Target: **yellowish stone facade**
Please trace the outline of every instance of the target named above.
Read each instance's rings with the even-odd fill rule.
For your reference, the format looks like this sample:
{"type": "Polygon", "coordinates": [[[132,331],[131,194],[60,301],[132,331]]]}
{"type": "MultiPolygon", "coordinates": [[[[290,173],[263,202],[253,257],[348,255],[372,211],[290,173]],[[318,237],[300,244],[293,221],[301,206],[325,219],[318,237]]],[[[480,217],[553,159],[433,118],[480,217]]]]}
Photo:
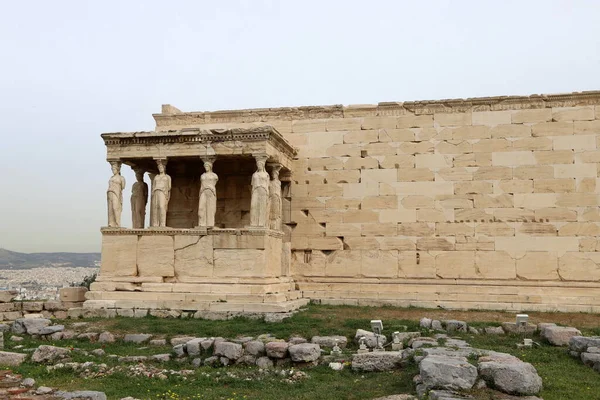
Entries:
{"type": "MultiPolygon", "coordinates": [[[[162,114],[155,114],[156,132],[190,129],[248,129],[270,125],[298,150],[290,166],[290,207],[284,210],[281,240],[289,245],[289,273],[284,280],[298,296],[331,304],[386,305],[479,309],[569,311],[600,312],[600,91],[570,94],[391,103],[372,105],[307,107],[206,112],[183,112],[171,106],[163,106],[162,114]]],[[[152,283],[141,283],[140,290],[153,293],[152,283]]],[[[153,272],[149,273],[164,284],[166,276],[153,272]]],[[[214,263],[211,274],[218,274],[219,267],[214,263]]],[[[171,285],[184,285],[188,282],[175,282],[171,285]]],[[[137,251],[144,243],[137,241],[137,251]]]]}

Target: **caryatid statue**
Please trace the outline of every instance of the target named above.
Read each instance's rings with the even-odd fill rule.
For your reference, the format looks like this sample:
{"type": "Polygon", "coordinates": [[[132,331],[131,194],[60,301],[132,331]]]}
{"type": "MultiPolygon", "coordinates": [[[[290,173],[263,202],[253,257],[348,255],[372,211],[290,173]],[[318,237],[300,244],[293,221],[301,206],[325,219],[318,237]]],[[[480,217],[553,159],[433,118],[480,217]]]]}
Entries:
{"type": "Polygon", "coordinates": [[[279,178],[279,173],[281,168],[281,164],[274,164],[271,171],[271,175],[272,179],[269,185],[269,228],[275,230],[281,230],[282,216],[281,182],[279,178]]]}
{"type": "Polygon", "coordinates": [[[109,179],[109,183],[107,193],[108,217],[108,227],[120,227],[123,198],[122,193],[126,185],[124,177],[120,175],[121,161],[110,161],[113,176],[109,179]]]}
{"type": "Polygon", "coordinates": [[[256,157],[257,171],[252,176],[251,187],[252,185],[250,220],[250,225],[253,227],[267,227],[268,219],[269,182],[270,182],[269,174],[265,171],[265,158],[260,158],[256,157]]]}
{"type": "Polygon", "coordinates": [[[132,221],[132,227],[135,229],[142,229],[144,228],[146,212],[146,206],[148,198],[148,185],[143,181],[144,174],[144,170],[139,168],[134,168],[135,174],[137,180],[132,187],[131,203],[132,221]]]}
{"type": "MultiPolygon", "coordinates": [[[[154,179],[157,174],[152,172],[148,172],[148,173],[150,180],[150,193],[153,193],[154,181],[154,179]]],[[[150,219],[149,217],[150,223],[150,225],[151,227],[154,220],[154,209],[152,201],[151,200],[150,211],[150,219]]]]}
{"type": "Polygon", "coordinates": [[[153,208],[151,226],[156,227],[166,227],[166,221],[168,205],[170,197],[171,185],[171,177],[165,173],[167,161],[166,159],[157,159],[156,161],[158,166],[159,174],[154,177],[152,191],[152,206],[153,208]]]}
{"type": "Polygon", "coordinates": [[[201,227],[214,227],[215,223],[216,206],[217,202],[216,185],[218,181],[218,176],[213,171],[213,160],[206,159],[204,163],[205,172],[202,174],[200,179],[201,183],[199,199],[198,220],[198,225],[201,227]]]}

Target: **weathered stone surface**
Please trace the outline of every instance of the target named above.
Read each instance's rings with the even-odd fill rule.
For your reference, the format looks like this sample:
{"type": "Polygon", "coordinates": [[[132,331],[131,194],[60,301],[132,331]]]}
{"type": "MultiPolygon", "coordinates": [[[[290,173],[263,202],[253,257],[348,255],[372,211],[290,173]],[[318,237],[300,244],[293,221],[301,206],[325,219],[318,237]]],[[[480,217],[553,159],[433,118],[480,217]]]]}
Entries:
{"type": "Polygon", "coordinates": [[[264,355],[265,353],[265,345],[262,341],[258,340],[253,340],[245,343],[244,344],[244,349],[245,353],[246,353],[253,356],[257,356],[259,357],[264,355]]]}
{"type": "Polygon", "coordinates": [[[274,367],[274,364],[272,360],[265,356],[257,358],[256,363],[257,367],[261,368],[262,369],[270,369],[274,367]]]}
{"type": "Polygon", "coordinates": [[[53,325],[45,327],[39,329],[37,334],[40,335],[50,335],[54,333],[61,332],[65,329],[64,325],[53,325]]]}
{"type": "Polygon", "coordinates": [[[19,293],[15,290],[0,290],[0,303],[8,303],[12,301],[18,294],[19,293]]]}
{"type": "Polygon", "coordinates": [[[188,340],[185,344],[185,349],[188,355],[192,356],[196,356],[200,354],[202,352],[202,348],[201,343],[207,339],[205,338],[194,338],[190,340],[188,340]]]}
{"type": "Polygon", "coordinates": [[[505,393],[520,395],[534,395],[540,392],[542,388],[542,380],[535,369],[531,364],[513,360],[509,361],[505,360],[503,361],[492,361],[480,362],[478,367],[480,375],[493,387],[505,393]]]}
{"type": "Polygon", "coordinates": [[[123,339],[124,342],[139,343],[143,343],[149,340],[152,336],[151,334],[126,334],[123,339]]]}
{"type": "Polygon", "coordinates": [[[161,362],[166,362],[170,361],[171,357],[171,355],[169,354],[159,354],[155,355],[152,355],[150,358],[151,360],[161,362]]]}
{"type": "Polygon", "coordinates": [[[396,395],[392,395],[383,397],[380,397],[372,400],[417,400],[417,398],[411,395],[405,394],[400,394],[396,395]]]}
{"type": "Polygon", "coordinates": [[[594,366],[595,364],[600,362],[600,353],[593,353],[583,352],[585,353],[581,353],[580,357],[583,363],[589,366],[594,366]]]}
{"type": "Polygon", "coordinates": [[[18,366],[22,364],[25,360],[27,356],[26,354],[11,352],[0,351],[0,365],[5,366],[18,366]]]}
{"type": "Polygon", "coordinates": [[[567,346],[571,338],[575,336],[581,336],[581,332],[577,329],[572,327],[546,326],[541,332],[541,336],[547,340],[550,344],[557,346],[567,346]]]}
{"type": "Polygon", "coordinates": [[[419,364],[421,380],[427,389],[439,389],[468,390],[472,388],[477,379],[477,368],[469,363],[465,357],[450,357],[435,355],[431,355],[424,358],[419,364]]]}
{"type": "Polygon", "coordinates": [[[102,392],[94,391],[85,391],[63,392],[60,391],[55,393],[56,396],[60,396],[64,399],[71,400],[71,399],[76,400],[74,399],[81,400],[105,400],[107,399],[106,395],[102,392]]]}
{"type": "Polygon", "coordinates": [[[12,332],[17,334],[21,334],[26,333],[31,335],[35,334],[39,334],[40,329],[44,328],[52,324],[51,320],[43,318],[21,318],[14,321],[12,328],[12,332]]]}
{"type": "Polygon", "coordinates": [[[289,346],[288,350],[292,361],[297,362],[310,362],[318,360],[321,354],[321,350],[319,344],[307,343],[302,343],[289,346]]]}
{"type": "Polygon", "coordinates": [[[432,323],[432,319],[424,317],[420,321],[420,327],[423,328],[427,329],[431,329],[432,323]]]}
{"type": "Polygon", "coordinates": [[[486,327],[484,330],[486,334],[495,335],[504,335],[505,333],[503,328],[501,327],[486,327]]]}
{"type": "Polygon", "coordinates": [[[192,336],[178,336],[170,339],[170,343],[173,347],[174,346],[182,344],[185,344],[190,341],[196,338],[192,336]]]}
{"type": "Polygon", "coordinates": [[[444,331],[444,329],[442,325],[441,321],[437,320],[433,320],[431,326],[432,329],[436,331],[444,331]]]}
{"type": "Polygon", "coordinates": [[[225,357],[231,360],[236,360],[242,356],[243,352],[243,348],[241,344],[230,342],[222,341],[215,343],[214,352],[212,353],[216,356],[220,356],[225,357]]]}
{"type": "Polygon", "coordinates": [[[467,332],[467,323],[463,321],[453,320],[446,320],[441,323],[445,326],[445,327],[448,332],[467,332]]]}
{"type": "Polygon", "coordinates": [[[333,348],[337,340],[337,345],[341,348],[345,348],[347,345],[347,337],[338,335],[334,335],[332,336],[313,336],[311,339],[311,343],[317,344],[322,347],[329,348],[333,348]]]}
{"type": "Polygon", "coordinates": [[[394,351],[384,351],[380,352],[372,352],[353,355],[352,364],[352,369],[358,371],[387,371],[399,368],[402,361],[403,361],[402,352],[394,351]]]}
{"type": "Polygon", "coordinates": [[[365,330],[361,329],[357,329],[354,340],[357,344],[361,337],[365,337],[365,343],[369,348],[373,348],[377,347],[378,343],[382,345],[386,343],[386,337],[383,335],[376,335],[372,332],[365,330]]]}
{"type": "Polygon", "coordinates": [[[575,336],[569,340],[569,349],[578,353],[585,352],[589,346],[600,347],[600,336],[593,337],[575,336]]]}
{"type": "Polygon", "coordinates": [[[58,347],[46,345],[40,345],[34,352],[31,359],[33,362],[44,363],[51,363],[66,357],[69,355],[70,351],[69,349],[58,347]]]}
{"type": "Polygon", "coordinates": [[[116,339],[115,340],[115,336],[111,333],[107,331],[100,333],[98,340],[99,343],[114,343],[116,339]]]}
{"type": "Polygon", "coordinates": [[[265,345],[265,349],[267,356],[272,358],[281,359],[286,358],[288,352],[289,344],[286,342],[277,342],[273,341],[275,342],[270,342],[265,345]]]}

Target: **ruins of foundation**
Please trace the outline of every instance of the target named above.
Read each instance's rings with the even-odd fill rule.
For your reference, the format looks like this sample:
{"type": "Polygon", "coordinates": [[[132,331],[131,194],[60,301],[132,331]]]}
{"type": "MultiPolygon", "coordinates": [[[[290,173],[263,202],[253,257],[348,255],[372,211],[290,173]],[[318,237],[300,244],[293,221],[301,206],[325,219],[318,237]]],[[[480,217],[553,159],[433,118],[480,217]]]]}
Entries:
{"type": "Polygon", "coordinates": [[[382,305],[474,309],[600,312],[600,96],[600,91],[553,95],[515,96],[348,106],[297,107],[185,113],[170,105],[163,106],[154,131],[102,134],[112,172],[107,193],[108,219],[102,231],[102,260],[100,273],[87,296],[85,308],[116,309],[154,309],[240,313],[286,313],[313,301],[329,304],[382,305]],[[120,172],[123,165],[134,169],[137,179],[130,192],[120,172]],[[131,206],[133,221],[121,221],[123,206],[131,206]]]}

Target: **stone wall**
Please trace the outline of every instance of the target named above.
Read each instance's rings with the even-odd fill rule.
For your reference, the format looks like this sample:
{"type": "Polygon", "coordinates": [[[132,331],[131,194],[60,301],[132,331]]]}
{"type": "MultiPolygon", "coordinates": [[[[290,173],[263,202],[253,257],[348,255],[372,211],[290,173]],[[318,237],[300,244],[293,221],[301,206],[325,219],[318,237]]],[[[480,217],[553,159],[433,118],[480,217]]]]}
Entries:
{"type": "Polygon", "coordinates": [[[586,311],[600,311],[600,186],[598,180],[600,157],[600,91],[549,96],[508,97],[397,103],[381,103],[377,105],[309,107],[192,113],[183,113],[171,106],[155,116],[158,131],[185,127],[226,128],[271,124],[300,150],[293,167],[291,194],[291,222],[287,224],[292,248],[292,274],[305,297],[330,303],[409,305],[435,307],[586,311]]]}

